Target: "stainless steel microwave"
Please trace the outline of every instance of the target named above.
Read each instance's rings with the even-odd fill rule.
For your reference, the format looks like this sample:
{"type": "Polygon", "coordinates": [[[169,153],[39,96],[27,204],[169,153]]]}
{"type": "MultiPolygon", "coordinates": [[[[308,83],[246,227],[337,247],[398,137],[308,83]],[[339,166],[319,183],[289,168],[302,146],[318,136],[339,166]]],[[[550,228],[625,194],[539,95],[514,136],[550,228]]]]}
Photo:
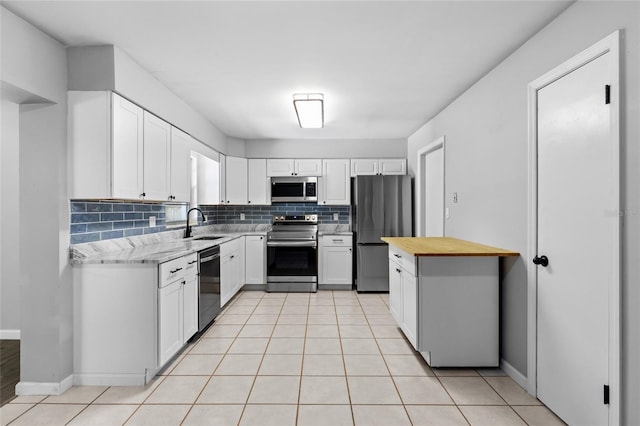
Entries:
{"type": "Polygon", "coordinates": [[[284,202],[317,202],[317,177],[271,177],[271,203],[284,202]]]}

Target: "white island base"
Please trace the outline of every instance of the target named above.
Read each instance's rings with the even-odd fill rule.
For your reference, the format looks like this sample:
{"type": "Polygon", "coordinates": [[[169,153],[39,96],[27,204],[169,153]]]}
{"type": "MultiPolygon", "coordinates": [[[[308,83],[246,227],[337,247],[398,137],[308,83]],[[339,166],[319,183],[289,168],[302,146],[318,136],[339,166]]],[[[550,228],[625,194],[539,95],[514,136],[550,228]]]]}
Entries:
{"type": "Polygon", "coordinates": [[[517,253],[450,238],[385,238],[384,241],[389,243],[389,288],[390,310],[406,337],[431,367],[499,367],[499,256],[517,256],[517,253]]]}
{"type": "Polygon", "coordinates": [[[418,263],[418,281],[417,292],[418,314],[418,350],[431,367],[497,367],[499,363],[499,298],[498,257],[420,257],[418,263]]]}

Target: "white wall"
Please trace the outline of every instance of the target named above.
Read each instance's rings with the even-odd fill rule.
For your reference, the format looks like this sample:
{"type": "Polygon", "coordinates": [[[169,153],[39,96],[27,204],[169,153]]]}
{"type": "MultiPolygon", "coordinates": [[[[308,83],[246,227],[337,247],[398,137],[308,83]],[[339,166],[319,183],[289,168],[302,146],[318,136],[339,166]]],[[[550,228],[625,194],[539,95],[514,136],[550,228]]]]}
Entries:
{"type": "MultiPolygon", "coordinates": [[[[441,136],[446,135],[446,207],[450,207],[451,219],[446,222],[445,234],[527,253],[527,84],[531,81],[618,29],[623,29],[625,37],[622,43],[621,133],[622,155],[623,245],[622,322],[622,404],[624,424],[640,424],[640,333],[640,202],[640,113],[639,109],[640,41],[640,4],[636,2],[594,2],[576,3],[409,138],[408,145],[410,173],[415,173],[417,150],[441,136]],[[451,203],[451,192],[458,192],[459,203],[451,203]]],[[[504,262],[501,283],[501,356],[526,377],[527,371],[527,316],[526,271],[530,260],[521,257],[517,260],[504,262]]]]}
{"type": "Polygon", "coordinates": [[[200,113],[187,104],[137,63],[122,50],[111,45],[93,46],[72,47],[68,48],[69,72],[69,90],[113,90],[149,111],[188,133],[203,144],[219,152],[226,153],[228,149],[227,137],[200,113]]]}
{"type": "MultiPolygon", "coordinates": [[[[21,348],[21,376],[17,391],[37,392],[43,387],[59,391],[61,382],[72,375],[72,314],[71,271],[68,262],[69,230],[69,208],[67,190],[66,137],[66,99],[67,83],[66,50],[59,43],[0,6],[2,57],[1,66],[2,88],[11,87],[17,92],[22,91],[33,98],[46,99],[47,103],[20,105],[18,123],[11,124],[19,128],[19,156],[13,160],[19,164],[18,232],[20,241],[18,265],[20,277],[20,309],[23,314],[20,320],[21,348]]],[[[3,249],[2,264],[6,266],[3,249]]]]}
{"type": "Polygon", "coordinates": [[[407,139],[339,140],[333,139],[299,140],[276,139],[272,140],[246,140],[246,157],[251,158],[407,158],[407,139]]]}
{"type": "Polygon", "coordinates": [[[19,151],[19,108],[17,104],[2,97],[0,108],[1,130],[0,137],[0,191],[1,195],[0,201],[0,338],[19,338],[20,322],[20,289],[19,258],[18,253],[20,245],[19,230],[19,171],[18,167],[19,151]]]}

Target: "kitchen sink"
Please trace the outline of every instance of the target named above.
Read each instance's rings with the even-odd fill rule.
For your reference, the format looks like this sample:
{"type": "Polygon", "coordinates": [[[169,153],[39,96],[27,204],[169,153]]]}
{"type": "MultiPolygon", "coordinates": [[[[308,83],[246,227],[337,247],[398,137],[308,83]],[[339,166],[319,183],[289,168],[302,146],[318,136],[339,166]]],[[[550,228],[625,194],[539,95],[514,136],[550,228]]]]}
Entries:
{"type": "Polygon", "coordinates": [[[193,240],[216,240],[224,237],[220,236],[201,236],[199,237],[194,237],[193,240]]]}

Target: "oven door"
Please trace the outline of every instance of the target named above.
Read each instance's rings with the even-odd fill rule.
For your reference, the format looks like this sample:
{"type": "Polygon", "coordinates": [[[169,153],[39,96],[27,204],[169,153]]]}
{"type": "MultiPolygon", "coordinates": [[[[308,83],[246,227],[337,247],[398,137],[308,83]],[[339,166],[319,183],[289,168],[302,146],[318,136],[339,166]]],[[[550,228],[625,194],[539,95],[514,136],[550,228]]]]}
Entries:
{"type": "Polygon", "coordinates": [[[317,241],[267,241],[267,282],[280,282],[317,283],[318,266],[317,253],[317,241]]]}

